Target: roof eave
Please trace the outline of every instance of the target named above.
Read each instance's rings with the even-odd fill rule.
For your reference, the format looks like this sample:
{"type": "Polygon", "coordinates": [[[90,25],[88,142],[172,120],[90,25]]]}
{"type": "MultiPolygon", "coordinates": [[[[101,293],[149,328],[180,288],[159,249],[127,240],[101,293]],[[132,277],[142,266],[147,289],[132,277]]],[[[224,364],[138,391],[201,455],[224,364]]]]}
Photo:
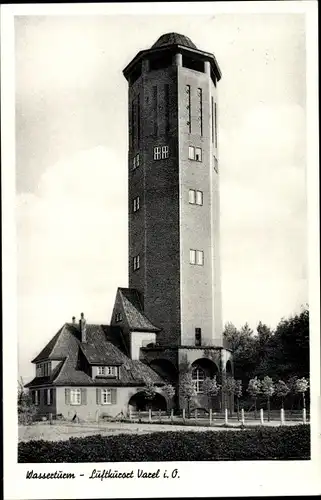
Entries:
{"type": "Polygon", "coordinates": [[[177,48],[183,52],[194,53],[205,58],[209,58],[212,66],[213,66],[215,75],[218,82],[222,77],[222,73],[214,54],[189,47],[177,44],[172,44],[174,45],[170,45],[139,51],[129,64],[123,69],[123,74],[127,81],[132,68],[142,59],[142,57],[146,54],[161,52],[174,48],[177,48]]]}

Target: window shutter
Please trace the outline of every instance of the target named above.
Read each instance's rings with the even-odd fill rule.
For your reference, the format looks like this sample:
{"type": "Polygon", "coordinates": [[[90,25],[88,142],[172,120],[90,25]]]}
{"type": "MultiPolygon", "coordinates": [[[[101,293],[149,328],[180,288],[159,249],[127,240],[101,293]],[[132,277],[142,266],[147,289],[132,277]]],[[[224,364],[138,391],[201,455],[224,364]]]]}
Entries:
{"type": "Polygon", "coordinates": [[[101,404],[101,389],[97,388],[96,389],[96,404],[99,405],[101,404]]]}
{"type": "Polygon", "coordinates": [[[87,389],[85,388],[81,388],[81,403],[82,405],[86,405],[87,403],[87,389]]]}
{"type": "Polygon", "coordinates": [[[66,405],[70,405],[70,389],[66,388],[65,391],[65,403],[66,405]]]}
{"type": "Polygon", "coordinates": [[[111,404],[116,404],[117,402],[117,389],[115,388],[111,388],[111,404]]]}
{"type": "Polygon", "coordinates": [[[48,393],[47,389],[44,389],[44,405],[48,405],[48,393]]]}

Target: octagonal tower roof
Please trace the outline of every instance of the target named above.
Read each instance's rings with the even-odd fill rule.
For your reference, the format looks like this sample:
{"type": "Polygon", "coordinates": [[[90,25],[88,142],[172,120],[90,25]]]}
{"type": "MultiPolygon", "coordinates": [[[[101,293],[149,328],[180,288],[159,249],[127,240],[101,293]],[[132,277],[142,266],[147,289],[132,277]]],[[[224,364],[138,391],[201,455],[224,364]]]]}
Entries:
{"type": "Polygon", "coordinates": [[[197,50],[197,46],[193,43],[191,39],[184,35],[177,33],[173,32],[171,33],[167,33],[163,35],[152,45],[152,49],[170,45],[179,45],[197,50]]]}

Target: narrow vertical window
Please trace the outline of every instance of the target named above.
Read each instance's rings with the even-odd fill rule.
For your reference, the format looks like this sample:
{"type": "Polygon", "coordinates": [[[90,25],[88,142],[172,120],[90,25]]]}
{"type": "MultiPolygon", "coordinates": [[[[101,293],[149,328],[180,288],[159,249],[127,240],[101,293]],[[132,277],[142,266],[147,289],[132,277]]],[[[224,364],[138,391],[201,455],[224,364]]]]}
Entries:
{"type": "Polygon", "coordinates": [[[196,250],[192,250],[191,248],[190,253],[190,264],[195,265],[196,263],[196,250]]]}
{"type": "Polygon", "coordinates": [[[212,95],[211,102],[211,110],[212,126],[212,143],[214,143],[214,100],[212,95]]]}
{"type": "Polygon", "coordinates": [[[203,102],[202,89],[200,88],[197,89],[198,101],[198,117],[200,129],[200,136],[204,135],[203,134],[203,102]]]}
{"type": "Polygon", "coordinates": [[[191,133],[191,89],[190,85],[186,85],[187,102],[186,106],[187,110],[187,124],[189,133],[191,133]]]}
{"type": "Polygon", "coordinates": [[[195,345],[197,346],[201,346],[201,328],[195,328],[195,345]]]}
{"type": "Polygon", "coordinates": [[[217,148],[217,105],[215,102],[214,109],[214,115],[215,131],[215,148],[217,148]]]}
{"type": "Polygon", "coordinates": [[[191,204],[195,204],[195,190],[190,189],[189,192],[189,203],[191,204]]]}
{"type": "Polygon", "coordinates": [[[189,146],[188,157],[189,159],[194,160],[195,158],[195,147],[193,146],[189,146]]]}
{"type": "Polygon", "coordinates": [[[203,266],[204,262],[204,256],[203,251],[196,251],[196,264],[202,266],[203,266]]]}
{"type": "Polygon", "coordinates": [[[170,129],[170,109],[169,90],[169,84],[165,84],[165,134],[168,134],[170,129]]]}
{"type": "Polygon", "coordinates": [[[137,140],[138,148],[139,148],[141,136],[140,118],[140,93],[137,97],[136,101],[137,111],[137,140]]]}
{"type": "Polygon", "coordinates": [[[201,191],[196,191],[196,204],[199,205],[203,205],[203,192],[201,191]]]}
{"type": "Polygon", "coordinates": [[[154,160],[158,160],[161,159],[161,147],[157,146],[155,148],[154,146],[154,151],[153,156],[154,160]]]}
{"type": "Polygon", "coordinates": [[[138,255],[133,258],[133,270],[135,271],[139,269],[140,267],[140,256],[138,255]]]}
{"type": "Polygon", "coordinates": [[[152,100],[153,106],[153,114],[154,132],[154,136],[157,137],[158,135],[158,97],[157,86],[153,86],[153,102],[152,100]]]}
{"type": "Polygon", "coordinates": [[[195,148],[195,160],[201,162],[202,162],[202,149],[200,148],[195,148]]]}
{"type": "Polygon", "coordinates": [[[140,198],[138,195],[137,197],[133,199],[133,211],[136,212],[140,209],[140,198]]]}

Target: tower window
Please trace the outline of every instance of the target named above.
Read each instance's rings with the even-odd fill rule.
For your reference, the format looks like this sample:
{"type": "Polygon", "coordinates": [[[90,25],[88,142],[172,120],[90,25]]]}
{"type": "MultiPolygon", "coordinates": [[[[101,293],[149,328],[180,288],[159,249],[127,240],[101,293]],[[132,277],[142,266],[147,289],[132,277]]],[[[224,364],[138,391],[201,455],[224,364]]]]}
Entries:
{"type": "Polygon", "coordinates": [[[203,266],[204,264],[204,252],[199,250],[190,249],[190,264],[192,265],[196,265],[203,266]]]}
{"type": "Polygon", "coordinates": [[[218,172],[218,161],[214,155],[214,169],[217,174],[218,172]]]}
{"type": "Polygon", "coordinates": [[[201,346],[201,328],[195,328],[195,345],[197,346],[201,346]]]}
{"type": "Polygon", "coordinates": [[[202,149],[198,147],[190,146],[189,147],[188,158],[192,160],[202,162],[202,149]]]}
{"type": "Polygon", "coordinates": [[[140,156],[138,152],[134,157],[133,160],[133,170],[134,170],[139,167],[140,163],[140,156]]]}
{"type": "Polygon", "coordinates": [[[133,258],[133,270],[135,271],[139,269],[140,267],[140,256],[138,255],[133,258]]]}
{"type": "Polygon", "coordinates": [[[167,145],[163,146],[162,147],[162,159],[164,159],[168,158],[169,154],[169,149],[167,145]]]}
{"type": "Polygon", "coordinates": [[[189,202],[190,204],[203,205],[203,192],[201,191],[190,189],[189,192],[189,202]]]}
{"type": "Polygon", "coordinates": [[[140,198],[138,195],[137,197],[133,199],[133,211],[136,212],[140,209],[140,198]]]}
{"type": "Polygon", "coordinates": [[[155,146],[154,149],[153,156],[154,160],[167,159],[169,156],[169,147],[166,145],[162,146],[155,146]]]}
{"type": "Polygon", "coordinates": [[[205,379],[205,374],[203,370],[199,368],[194,368],[192,371],[192,378],[194,385],[194,387],[197,393],[201,393],[203,390],[203,383],[205,379]]]}
{"type": "Polygon", "coordinates": [[[190,85],[186,85],[187,102],[186,104],[187,114],[187,124],[189,133],[191,133],[191,89],[190,85]]]}
{"type": "Polygon", "coordinates": [[[198,101],[198,112],[199,116],[198,117],[200,129],[200,134],[202,137],[203,133],[203,102],[202,89],[200,88],[197,89],[198,101]]]}
{"type": "Polygon", "coordinates": [[[154,156],[153,154],[154,160],[158,160],[161,159],[161,147],[157,146],[155,147],[154,148],[154,156]]]}

